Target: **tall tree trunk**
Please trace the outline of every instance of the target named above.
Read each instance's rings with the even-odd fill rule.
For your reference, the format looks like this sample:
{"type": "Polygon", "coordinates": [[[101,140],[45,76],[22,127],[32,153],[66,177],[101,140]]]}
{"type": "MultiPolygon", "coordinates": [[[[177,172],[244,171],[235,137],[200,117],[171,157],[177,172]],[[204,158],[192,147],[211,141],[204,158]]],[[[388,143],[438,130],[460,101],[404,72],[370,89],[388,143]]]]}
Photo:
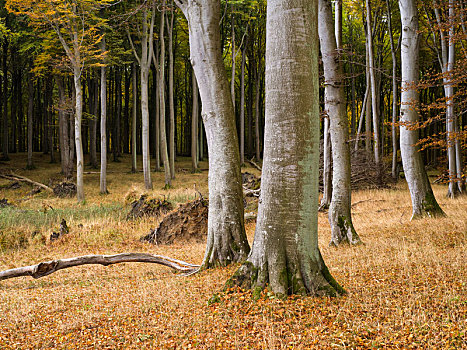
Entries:
{"type": "Polygon", "coordinates": [[[361,242],[359,237],[354,228],[351,216],[351,175],[348,124],[344,86],[344,77],[342,65],[340,60],[336,37],[333,30],[332,5],[330,0],[319,0],[318,25],[325,80],[325,109],[328,115],[330,123],[329,129],[331,134],[333,167],[332,186],[332,196],[328,215],[331,228],[331,244],[337,246],[343,243],[357,244],[361,242]]]}
{"type": "Polygon", "coordinates": [[[235,24],[233,4],[231,4],[231,66],[232,64],[231,77],[230,87],[231,99],[233,104],[234,114],[235,115],[236,106],[235,89],[236,64],[236,56],[235,33],[235,24]]]}
{"type": "Polygon", "coordinates": [[[160,97],[159,88],[161,84],[160,74],[159,57],[159,46],[156,46],[155,50],[154,63],[156,75],[156,80],[154,85],[154,89],[156,89],[155,100],[155,149],[154,149],[156,161],[155,170],[157,172],[161,171],[161,150],[160,152],[161,146],[160,139],[161,135],[160,130],[160,97]]]}
{"type": "Polygon", "coordinates": [[[246,54],[246,50],[243,46],[242,51],[241,71],[240,104],[239,109],[240,107],[240,161],[242,165],[244,164],[245,152],[245,107],[244,109],[245,101],[245,68],[246,54]]]}
{"type": "Polygon", "coordinates": [[[331,164],[332,160],[331,139],[329,124],[330,124],[328,115],[324,119],[324,129],[323,134],[324,138],[323,143],[323,196],[320,203],[319,209],[321,210],[328,209],[331,201],[332,193],[332,173],[331,164]]]}
{"type": "Polygon", "coordinates": [[[134,174],[137,170],[137,106],[138,96],[137,77],[136,64],[137,63],[133,62],[132,67],[132,93],[133,97],[132,110],[131,138],[131,142],[132,164],[132,171],[134,174]]]}
{"type": "Polygon", "coordinates": [[[419,99],[419,95],[416,87],[419,81],[419,41],[418,12],[415,0],[399,0],[399,5],[401,14],[402,30],[401,60],[402,74],[401,115],[402,124],[400,128],[400,147],[405,177],[407,181],[411,195],[413,212],[412,219],[427,215],[430,216],[442,215],[444,214],[437,202],[432,191],[422,159],[417,147],[415,145],[418,141],[418,130],[411,130],[410,126],[416,123],[419,119],[418,109],[419,99]]]}
{"type": "Polygon", "coordinates": [[[9,160],[9,131],[8,108],[8,68],[7,64],[8,50],[9,45],[8,38],[5,36],[3,44],[3,58],[2,62],[3,80],[3,94],[0,98],[2,98],[3,104],[3,143],[2,147],[3,149],[3,153],[2,160],[9,160]]]}
{"type": "Polygon", "coordinates": [[[377,102],[377,91],[374,62],[373,41],[372,29],[371,24],[371,13],[370,0],[366,0],[366,9],[368,37],[368,47],[369,69],[370,78],[371,86],[371,93],[372,97],[371,101],[372,105],[373,125],[374,141],[374,159],[376,164],[380,166],[380,147],[379,116],[379,112],[377,102]]]}
{"type": "Polygon", "coordinates": [[[124,86],[125,87],[124,94],[125,99],[124,102],[124,110],[123,135],[123,147],[122,152],[126,154],[130,154],[130,146],[129,148],[130,140],[130,85],[132,77],[131,75],[131,71],[128,70],[128,67],[125,67],[125,71],[124,86]]]}
{"type": "Polygon", "coordinates": [[[74,84],[76,96],[75,105],[75,149],[76,153],[77,189],[77,198],[78,202],[84,202],[85,200],[83,177],[84,171],[84,162],[82,142],[81,128],[82,116],[82,91],[80,78],[81,76],[81,66],[74,66],[74,84]]]}
{"type": "Polygon", "coordinates": [[[199,155],[198,148],[198,116],[199,112],[198,103],[198,88],[197,84],[196,77],[193,70],[192,79],[192,113],[191,136],[191,148],[192,168],[192,172],[198,172],[198,159],[199,155]]]}
{"type": "Polygon", "coordinates": [[[54,126],[55,128],[53,109],[53,95],[52,97],[53,89],[53,79],[52,75],[47,77],[46,85],[47,93],[44,95],[47,100],[46,105],[47,107],[46,112],[49,125],[48,124],[47,135],[50,157],[50,163],[56,163],[55,157],[54,146],[54,126]]]}
{"type": "MultiPolygon", "coordinates": [[[[101,107],[100,124],[100,147],[101,155],[100,182],[100,193],[104,194],[108,193],[107,186],[106,178],[107,168],[107,132],[106,128],[107,106],[107,90],[106,71],[106,67],[103,65],[100,69],[100,103],[101,107]]],[[[105,52],[106,50],[105,36],[101,42],[101,51],[105,52]]]]}
{"type": "Polygon", "coordinates": [[[93,78],[91,83],[92,89],[92,101],[93,99],[92,108],[92,117],[89,122],[90,122],[90,146],[89,144],[90,150],[90,164],[93,169],[98,168],[97,155],[97,124],[99,109],[99,91],[98,87],[97,78],[93,78]]]}
{"type": "Polygon", "coordinates": [[[228,283],[254,289],[256,294],[268,285],[273,292],[284,295],[293,294],[334,295],[343,291],[330,274],[324,262],[318,247],[317,220],[319,137],[319,91],[317,16],[317,0],[269,0],[267,8],[266,63],[266,112],[265,143],[260,202],[253,248],[247,260],[237,271],[228,283]]]}
{"type": "Polygon", "coordinates": [[[397,109],[398,101],[397,94],[398,90],[397,79],[397,59],[396,50],[393,37],[391,11],[389,0],[386,0],[388,21],[388,28],[389,32],[391,49],[392,59],[392,88],[393,92],[392,97],[392,123],[391,127],[392,139],[392,170],[391,172],[393,179],[397,180],[399,174],[395,172],[397,172],[397,143],[396,125],[398,112],[397,109]]]}
{"type": "Polygon", "coordinates": [[[259,67],[258,66],[256,70],[255,89],[255,143],[256,161],[260,161],[261,157],[260,140],[260,95],[261,91],[260,90],[261,86],[260,73],[259,67]]]}
{"type": "Polygon", "coordinates": [[[175,117],[174,94],[174,64],[173,41],[174,12],[173,7],[171,11],[170,24],[168,23],[169,59],[169,103],[170,116],[169,135],[169,152],[170,174],[172,179],[175,179],[175,165],[174,165],[176,153],[175,146],[175,117]]]}
{"type": "Polygon", "coordinates": [[[180,1],[176,0],[177,5],[181,8],[189,23],[190,53],[197,80],[202,102],[202,116],[206,132],[209,158],[209,205],[207,245],[203,264],[205,268],[217,265],[223,265],[244,260],[250,251],[244,227],[243,194],[240,167],[240,160],[233,104],[228,89],[228,84],[221,53],[219,25],[220,17],[220,1],[202,0],[195,1],[189,0],[180,1]]]}
{"type": "MultiPolygon", "coordinates": [[[[166,123],[165,90],[165,45],[164,32],[165,10],[161,10],[161,21],[159,37],[161,46],[160,47],[161,51],[160,54],[160,72],[159,85],[160,113],[159,117],[160,137],[161,156],[164,168],[165,180],[165,188],[171,188],[171,173],[168,154],[166,123]]],[[[165,7],[165,0],[163,0],[162,6],[165,7]]]]}

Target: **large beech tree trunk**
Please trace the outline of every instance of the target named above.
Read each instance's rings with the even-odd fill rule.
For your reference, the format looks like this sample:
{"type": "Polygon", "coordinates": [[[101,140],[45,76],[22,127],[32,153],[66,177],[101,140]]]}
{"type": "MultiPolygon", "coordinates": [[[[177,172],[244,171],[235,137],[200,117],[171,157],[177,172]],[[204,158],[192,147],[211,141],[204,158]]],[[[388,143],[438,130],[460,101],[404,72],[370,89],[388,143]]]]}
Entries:
{"type": "Polygon", "coordinates": [[[437,202],[432,191],[422,159],[421,155],[415,145],[418,141],[418,130],[412,130],[411,126],[418,121],[419,117],[418,110],[419,98],[419,94],[416,88],[419,80],[419,65],[418,12],[415,0],[399,0],[399,5],[401,14],[402,32],[401,58],[402,76],[401,110],[400,147],[405,177],[407,181],[411,196],[413,211],[412,219],[423,216],[435,216],[444,214],[437,202]]]}
{"type": "Polygon", "coordinates": [[[317,221],[319,141],[319,110],[318,33],[317,28],[318,0],[269,0],[267,8],[266,65],[266,114],[264,158],[262,175],[261,194],[255,236],[252,250],[247,260],[236,272],[226,286],[237,285],[258,291],[268,286],[276,294],[294,294],[333,295],[344,292],[328,271],[318,248],[317,221]]]}
{"type": "Polygon", "coordinates": [[[349,133],[344,86],[344,77],[342,65],[339,58],[333,24],[332,5],[330,0],[319,0],[319,14],[318,19],[319,33],[325,80],[325,109],[328,115],[330,123],[331,144],[333,162],[332,195],[330,207],[328,215],[331,228],[331,244],[338,246],[342,242],[354,244],[360,243],[360,239],[353,226],[351,216],[351,179],[349,133]]]}
{"type": "Polygon", "coordinates": [[[188,21],[189,27],[191,61],[195,72],[202,103],[202,116],[206,132],[209,160],[209,206],[207,246],[203,264],[205,268],[216,265],[223,265],[244,260],[250,250],[244,227],[242,188],[238,143],[233,106],[221,53],[219,24],[220,18],[220,1],[204,0],[176,0],[177,4],[182,10],[188,21]]]}

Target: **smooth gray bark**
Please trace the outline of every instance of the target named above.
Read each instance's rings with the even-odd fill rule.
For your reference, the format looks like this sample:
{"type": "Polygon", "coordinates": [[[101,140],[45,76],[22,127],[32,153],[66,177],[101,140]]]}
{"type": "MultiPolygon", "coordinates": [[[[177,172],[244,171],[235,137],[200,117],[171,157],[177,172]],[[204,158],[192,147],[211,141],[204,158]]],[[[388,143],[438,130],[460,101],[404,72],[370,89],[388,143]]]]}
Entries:
{"type": "Polygon", "coordinates": [[[351,182],[350,153],[348,123],[344,85],[344,75],[342,65],[340,61],[336,38],[334,31],[331,0],[319,0],[318,23],[321,52],[324,67],[325,89],[325,109],[330,122],[331,145],[333,162],[332,191],[332,196],[328,215],[331,228],[331,244],[337,246],[343,243],[357,244],[361,242],[352,222],[351,213],[351,182]]]}
{"type": "Polygon", "coordinates": [[[197,79],[202,103],[202,116],[205,128],[208,148],[209,162],[209,204],[207,245],[203,264],[205,268],[216,265],[223,265],[244,260],[250,250],[244,227],[243,196],[240,166],[240,160],[234,112],[227,78],[222,58],[219,26],[220,16],[220,1],[204,0],[176,0],[177,5],[181,8],[188,21],[190,42],[190,52],[192,65],[197,79]]]}
{"type": "Polygon", "coordinates": [[[392,25],[392,21],[391,10],[389,0],[386,0],[387,9],[388,27],[390,41],[392,60],[392,83],[393,87],[392,102],[392,123],[391,127],[392,141],[392,165],[391,172],[393,179],[397,180],[399,174],[396,173],[397,165],[397,141],[396,125],[398,112],[397,109],[398,101],[397,66],[397,57],[396,50],[394,42],[392,25]]]}
{"type": "Polygon", "coordinates": [[[267,285],[275,294],[293,294],[332,295],[344,292],[329,273],[318,248],[317,219],[319,143],[319,93],[317,13],[318,0],[269,0],[267,8],[266,63],[266,114],[264,158],[262,174],[261,195],[253,248],[247,260],[237,271],[227,284],[255,289],[255,295],[267,285]]]}
{"type": "Polygon", "coordinates": [[[375,72],[374,62],[373,39],[371,24],[371,13],[370,0],[366,0],[366,6],[367,28],[368,32],[367,36],[368,40],[367,42],[369,67],[369,71],[371,86],[371,93],[372,97],[371,101],[373,121],[374,157],[376,165],[379,165],[381,161],[380,158],[380,147],[379,124],[379,112],[377,104],[377,90],[375,72]]]}
{"type": "MultiPolygon", "coordinates": [[[[160,111],[159,118],[160,144],[160,148],[161,156],[164,168],[165,180],[165,188],[171,188],[171,171],[169,159],[167,139],[166,124],[165,92],[165,47],[164,30],[165,12],[164,8],[161,12],[160,28],[159,37],[160,43],[159,78],[159,97],[160,111]]],[[[164,0],[161,6],[165,7],[166,0],[164,0]]]]}
{"type": "Polygon", "coordinates": [[[174,13],[174,11],[172,8],[171,12],[170,23],[167,18],[168,35],[169,49],[168,47],[169,55],[169,100],[170,119],[169,132],[169,159],[170,171],[171,179],[175,179],[175,159],[176,155],[175,144],[175,118],[174,95],[174,65],[173,42],[174,13]]]}
{"type": "Polygon", "coordinates": [[[331,139],[329,124],[329,119],[327,115],[324,119],[323,144],[323,196],[320,203],[319,210],[323,210],[328,209],[331,201],[332,193],[332,171],[331,164],[332,160],[331,139]]]}
{"type": "Polygon", "coordinates": [[[416,0],[399,0],[399,6],[401,14],[402,32],[401,58],[402,76],[401,111],[400,144],[401,154],[405,177],[407,181],[412,201],[412,219],[424,216],[431,216],[444,215],[435,198],[420,154],[416,145],[419,139],[418,130],[411,130],[413,125],[419,120],[418,108],[419,102],[419,94],[417,89],[417,85],[419,81],[419,39],[418,12],[416,4],[416,0]]]}
{"type": "Polygon", "coordinates": [[[149,119],[148,96],[149,72],[153,55],[154,28],[155,10],[155,2],[151,0],[151,18],[148,24],[148,7],[143,7],[142,14],[141,47],[141,54],[139,55],[134,45],[129,32],[127,34],[135,56],[140,65],[141,85],[141,103],[142,125],[142,147],[143,169],[145,188],[148,189],[153,189],[150,171],[149,131],[149,119]]]}
{"type": "Polygon", "coordinates": [[[242,49],[241,73],[240,100],[240,107],[239,105],[240,111],[240,161],[243,166],[245,159],[245,110],[244,106],[245,102],[245,70],[246,54],[246,50],[243,46],[242,49]]]}
{"type": "Polygon", "coordinates": [[[199,134],[198,127],[199,123],[198,122],[199,109],[198,102],[198,88],[197,84],[196,77],[193,70],[192,81],[192,109],[191,140],[191,148],[192,168],[192,172],[196,172],[199,171],[198,166],[198,158],[199,154],[198,149],[198,132],[199,134]]]}
{"type": "Polygon", "coordinates": [[[78,202],[84,202],[85,198],[84,189],[83,177],[84,171],[84,162],[82,142],[81,128],[82,116],[82,91],[80,77],[81,79],[81,68],[82,67],[78,66],[74,68],[74,84],[76,96],[75,107],[75,141],[76,163],[77,178],[76,182],[77,188],[77,198],[78,202]]]}
{"type": "Polygon", "coordinates": [[[132,93],[133,97],[132,106],[132,113],[131,136],[131,142],[132,164],[132,171],[133,173],[137,172],[137,139],[136,141],[137,135],[137,109],[138,93],[137,80],[136,63],[132,63],[132,93]]]}

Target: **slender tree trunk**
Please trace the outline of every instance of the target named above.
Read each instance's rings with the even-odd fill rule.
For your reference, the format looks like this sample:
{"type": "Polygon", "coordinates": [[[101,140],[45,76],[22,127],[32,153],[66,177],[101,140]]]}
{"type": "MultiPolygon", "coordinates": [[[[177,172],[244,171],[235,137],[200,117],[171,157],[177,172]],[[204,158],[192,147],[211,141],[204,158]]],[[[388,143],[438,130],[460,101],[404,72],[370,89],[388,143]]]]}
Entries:
{"type": "Polygon", "coordinates": [[[432,191],[422,159],[417,147],[415,145],[418,140],[418,130],[411,130],[410,126],[418,121],[419,117],[418,111],[419,95],[416,87],[419,80],[419,55],[418,12],[415,0],[399,0],[399,5],[401,13],[402,31],[401,60],[402,74],[401,119],[402,124],[400,128],[400,147],[405,177],[407,181],[411,195],[413,211],[412,219],[427,215],[430,216],[445,215],[436,200],[432,191]]]}
{"type": "Polygon", "coordinates": [[[244,109],[245,101],[245,70],[246,52],[245,48],[242,48],[241,76],[240,107],[239,105],[240,111],[240,161],[242,165],[244,164],[245,154],[245,107],[244,109]]]}
{"type": "Polygon", "coordinates": [[[317,0],[269,0],[267,8],[266,65],[266,112],[265,143],[260,202],[253,248],[247,260],[237,271],[228,283],[254,289],[256,294],[267,286],[275,293],[283,295],[294,294],[332,295],[344,292],[330,274],[324,262],[318,247],[317,220],[319,137],[319,90],[317,16],[317,0]]]}
{"type": "Polygon", "coordinates": [[[77,190],[77,198],[78,202],[84,202],[85,200],[83,177],[84,169],[84,162],[82,142],[81,128],[82,116],[82,91],[80,78],[81,76],[81,67],[77,65],[74,69],[74,85],[76,94],[75,107],[75,148],[76,152],[77,190]]]}
{"type": "Polygon", "coordinates": [[[255,83],[255,141],[256,161],[260,161],[261,157],[260,138],[260,96],[261,90],[260,92],[261,84],[259,68],[260,67],[257,67],[255,83]]]}
{"type": "Polygon", "coordinates": [[[174,165],[176,153],[175,146],[175,117],[174,94],[174,64],[173,41],[174,12],[172,8],[170,20],[170,25],[168,25],[169,56],[169,104],[170,114],[169,137],[169,153],[170,173],[171,179],[175,179],[175,165],[174,165]]]}
{"type": "Polygon", "coordinates": [[[2,62],[3,78],[3,94],[0,98],[2,98],[3,102],[3,146],[2,144],[3,150],[3,155],[2,160],[9,160],[9,131],[8,108],[8,69],[7,62],[9,42],[7,37],[5,36],[3,46],[3,58],[2,62]]]}
{"type": "Polygon", "coordinates": [[[374,157],[376,165],[380,165],[380,149],[379,116],[379,112],[377,104],[377,90],[375,72],[374,62],[373,43],[373,39],[371,23],[371,13],[370,0],[366,0],[366,9],[368,37],[368,44],[369,66],[369,70],[371,85],[372,101],[371,99],[372,107],[373,122],[374,144],[374,157]]]}
{"type": "Polygon", "coordinates": [[[180,1],[176,0],[177,5],[181,8],[189,24],[190,48],[191,59],[198,83],[202,104],[202,115],[207,137],[209,160],[209,205],[207,245],[203,264],[205,268],[217,265],[223,265],[244,260],[250,251],[244,227],[243,199],[238,142],[233,105],[228,89],[228,84],[221,53],[219,25],[220,17],[220,1],[202,0],[195,1],[191,0],[180,1]]]}
{"type": "MultiPolygon", "coordinates": [[[[100,105],[101,109],[100,122],[100,149],[101,153],[100,156],[101,160],[100,175],[100,193],[104,194],[108,193],[107,186],[106,178],[107,168],[107,132],[106,128],[107,106],[107,90],[106,71],[106,67],[103,65],[100,69],[100,105]]],[[[106,50],[105,36],[101,42],[101,51],[105,52],[106,50]]]]}
{"type": "Polygon", "coordinates": [[[158,45],[155,50],[156,52],[154,58],[154,64],[156,72],[156,78],[155,87],[156,91],[155,98],[155,151],[154,149],[156,161],[155,170],[157,172],[161,171],[161,150],[160,152],[161,146],[160,139],[161,135],[160,130],[160,97],[159,88],[161,84],[160,74],[159,57],[159,50],[158,45]]]}
{"type": "Polygon", "coordinates": [[[332,5],[330,0],[319,0],[318,25],[325,80],[325,109],[328,115],[330,123],[329,129],[331,134],[333,167],[332,186],[332,195],[329,212],[329,220],[331,228],[331,244],[337,246],[343,243],[357,244],[361,242],[359,237],[354,228],[351,216],[351,180],[350,153],[348,124],[344,86],[344,77],[342,65],[340,61],[336,37],[333,30],[332,5]]]}
{"type": "Polygon", "coordinates": [[[370,77],[369,60],[368,37],[367,35],[366,48],[366,83],[368,91],[365,107],[365,149],[367,157],[371,157],[372,143],[371,110],[373,97],[371,91],[371,81],[370,77]]]}
{"type": "Polygon", "coordinates": [[[233,104],[234,112],[234,116],[235,114],[236,107],[235,88],[236,65],[236,55],[235,34],[235,23],[233,5],[232,3],[231,8],[231,64],[232,64],[230,88],[231,92],[231,99],[233,104]]]}
{"type": "Polygon", "coordinates": [[[133,96],[132,111],[131,137],[131,141],[132,163],[132,173],[135,173],[137,170],[137,108],[138,94],[137,79],[136,64],[137,63],[133,62],[132,67],[132,92],[133,96]]]}
{"type": "Polygon", "coordinates": [[[323,196],[320,203],[319,209],[321,210],[328,209],[331,202],[332,192],[332,181],[331,156],[332,158],[331,149],[331,138],[329,124],[329,118],[327,115],[324,119],[324,129],[323,133],[324,137],[323,144],[323,196]]]}
{"type": "Polygon", "coordinates": [[[199,154],[198,149],[198,116],[199,112],[198,103],[198,88],[196,78],[194,71],[193,70],[192,79],[192,113],[191,136],[191,148],[192,168],[192,172],[198,172],[198,158],[199,154]]]}
{"type": "Polygon", "coordinates": [[[89,120],[90,126],[90,164],[93,169],[98,168],[97,155],[97,125],[99,106],[99,100],[98,95],[99,93],[97,79],[93,77],[90,81],[89,87],[90,89],[90,95],[92,92],[92,104],[90,104],[90,110],[92,114],[92,118],[89,120]]]}
{"type": "MultiPolygon", "coordinates": [[[[159,36],[160,40],[161,47],[160,58],[160,71],[159,88],[160,110],[160,114],[159,116],[160,120],[159,124],[160,130],[160,142],[162,161],[164,166],[165,180],[165,188],[171,188],[171,173],[168,152],[167,142],[166,119],[165,96],[165,44],[164,33],[165,9],[161,13],[161,23],[159,36]]],[[[163,8],[166,2],[163,0],[163,8]]]]}
{"type": "Polygon", "coordinates": [[[397,94],[398,96],[397,73],[397,59],[396,50],[393,37],[392,25],[391,16],[391,10],[389,0],[386,0],[388,21],[388,27],[390,40],[392,59],[392,88],[393,92],[392,97],[392,123],[391,127],[392,139],[392,170],[391,172],[393,179],[397,180],[399,175],[396,170],[397,170],[397,143],[396,125],[398,112],[397,109],[398,101],[397,94]]]}

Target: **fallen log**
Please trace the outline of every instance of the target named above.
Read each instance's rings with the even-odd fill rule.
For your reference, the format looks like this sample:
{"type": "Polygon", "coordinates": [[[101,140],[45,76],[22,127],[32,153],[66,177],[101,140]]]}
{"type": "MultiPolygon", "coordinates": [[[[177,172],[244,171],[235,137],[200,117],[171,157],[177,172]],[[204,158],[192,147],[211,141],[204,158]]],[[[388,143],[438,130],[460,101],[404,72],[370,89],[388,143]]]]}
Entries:
{"type": "Polygon", "coordinates": [[[53,189],[48,186],[41,183],[37,182],[25,177],[16,174],[10,173],[12,174],[0,174],[0,177],[13,181],[27,182],[42,188],[48,191],[53,192],[53,189]]]}
{"type": "Polygon", "coordinates": [[[124,253],[113,255],[89,255],[64,259],[60,259],[44,262],[34,265],[6,270],[0,272],[0,280],[24,276],[30,276],[36,279],[49,275],[59,270],[77,266],[93,264],[99,264],[105,266],[120,263],[131,262],[154,263],[163,265],[171,268],[179,272],[186,276],[193,274],[199,271],[200,266],[163,256],[144,253],[124,253]]]}

